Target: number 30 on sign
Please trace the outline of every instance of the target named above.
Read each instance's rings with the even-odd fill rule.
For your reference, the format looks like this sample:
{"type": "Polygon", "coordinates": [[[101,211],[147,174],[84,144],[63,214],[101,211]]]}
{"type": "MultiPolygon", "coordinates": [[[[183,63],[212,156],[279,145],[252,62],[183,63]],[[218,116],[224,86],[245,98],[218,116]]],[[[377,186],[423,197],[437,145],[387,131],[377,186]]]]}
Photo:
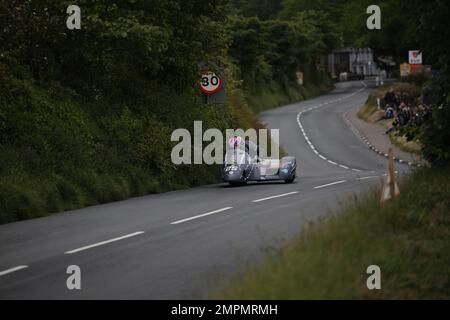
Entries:
{"type": "Polygon", "coordinates": [[[221,90],[222,86],[222,82],[221,78],[216,75],[215,73],[209,71],[207,72],[202,73],[201,79],[199,85],[201,91],[207,94],[213,94],[221,90]]]}

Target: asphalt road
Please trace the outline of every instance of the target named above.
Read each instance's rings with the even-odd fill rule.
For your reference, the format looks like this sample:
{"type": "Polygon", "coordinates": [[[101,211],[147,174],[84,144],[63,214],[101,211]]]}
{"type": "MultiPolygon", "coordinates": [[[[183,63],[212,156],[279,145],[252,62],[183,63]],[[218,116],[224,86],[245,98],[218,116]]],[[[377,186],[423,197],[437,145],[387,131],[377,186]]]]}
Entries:
{"type": "MultiPolygon", "coordinates": [[[[146,196],[123,201],[76,210],[48,217],[0,225],[0,299],[179,299],[202,298],[238,273],[245,264],[258,262],[266,250],[279,247],[283,240],[298,234],[305,223],[336,211],[352,195],[381,182],[387,160],[372,151],[351,132],[343,120],[343,114],[365,102],[370,89],[358,81],[340,84],[330,93],[311,100],[282,107],[260,114],[269,128],[280,128],[280,142],[288,153],[298,158],[297,181],[293,184],[275,183],[261,183],[231,188],[224,184],[210,185],[193,189],[146,196]],[[81,290],[67,290],[66,283],[68,276],[66,270],[69,265],[78,265],[81,269],[81,290]]],[[[396,164],[396,169],[401,173],[408,170],[408,166],[396,164]]]]}

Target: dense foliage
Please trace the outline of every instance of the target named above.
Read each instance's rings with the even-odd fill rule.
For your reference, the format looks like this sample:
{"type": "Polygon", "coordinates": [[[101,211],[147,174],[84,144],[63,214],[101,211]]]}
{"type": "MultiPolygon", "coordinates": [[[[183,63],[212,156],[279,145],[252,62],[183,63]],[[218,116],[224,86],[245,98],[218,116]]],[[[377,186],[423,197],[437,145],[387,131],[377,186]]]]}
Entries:
{"type": "MultiPolygon", "coordinates": [[[[243,100],[235,102],[227,114],[223,108],[201,106],[198,102],[198,93],[195,85],[198,75],[198,62],[223,56],[226,48],[224,21],[225,17],[219,1],[210,1],[206,4],[195,1],[110,1],[106,2],[78,1],[82,11],[82,31],[71,31],[66,28],[66,11],[69,1],[24,1],[18,0],[0,2],[0,158],[0,223],[72,208],[144,194],[216,181],[217,168],[197,166],[173,166],[170,160],[171,145],[170,136],[174,129],[182,127],[191,128],[194,120],[203,120],[205,126],[223,128],[254,125],[250,116],[237,118],[233,108],[243,108],[242,114],[246,112],[243,100]]],[[[234,84],[229,82],[231,93],[234,84]]]]}
{"type": "MultiPolygon", "coordinates": [[[[448,91],[448,39],[443,32],[449,7],[446,1],[436,0],[425,3],[414,0],[414,9],[403,11],[411,1],[390,0],[383,4],[383,30],[370,33],[364,29],[367,1],[247,0],[209,1],[187,0],[145,0],[77,1],[82,11],[82,30],[68,30],[66,26],[66,8],[73,2],[57,0],[0,0],[0,223],[62,210],[144,194],[216,181],[218,168],[202,166],[172,166],[170,159],[170,134],[176,127],[192,128],[193,120],[204,120],[204,127],[228,128],[260,126],[247,104],[256,110],[304,98],[318,93],[329,85],[326,75],[317,70],[316,61],[319,56],[345,44],[371,46],[382,52],[391,48],[401,54],[412,46],[424,49],[426,59],[441,71],[439,101],[445,101],[448,91]],[[199,61],[223,61],[227,66],[227,106],[223,107],[201,105],[197,86],[199,61]],[[305,84],[300,88],[296,82],[296,71],[304,72],[305,84]],[[413,19],[416,23],[416,29],[409,25],[413,19]],[[397,27],[404,27],[404,32],[398,32],[397,27]]],[[[438,162],[448,161],[448,107],[435,110],[435,119],[424,134],[427,155],[438,162]]]]}
{"type": "Polygon", "coordinates": [[[329,85],[327,75],[319,72],[316,67],[316,60],[320,54],[324,54],[332,50],[337,44],[337,35],[332,27],[328,28],[331,24],[328,19],[328,15],[322,11],[308,10],[288,10],[283,1],[253,1],[233,0],[231,13],[228,25],[231,44],[229,51],[230,57],[235,64],[239,66],[246,91],[250,94],[250,102],[253,108],[259,110],[259,105],[251,101],[261,102],[260,99],[251,99],[255,96],[263,96],[266,91],[281,91],[287,96],[291,96],[293,101],[306,97],[310,92],[322,85],[329,85]],[[296,74],[297,70],[303,72],[305,79],[305,86],[298,88],[296,74]]]}

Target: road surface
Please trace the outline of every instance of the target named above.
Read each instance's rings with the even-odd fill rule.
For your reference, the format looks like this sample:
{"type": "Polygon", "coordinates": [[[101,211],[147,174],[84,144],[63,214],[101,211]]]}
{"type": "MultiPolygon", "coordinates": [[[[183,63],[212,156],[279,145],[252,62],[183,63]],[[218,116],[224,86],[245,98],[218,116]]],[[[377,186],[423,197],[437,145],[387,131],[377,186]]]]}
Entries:
{"type": "MultiPolygon", "coordinates": [[[[365,103],[370,88],[360,81],[339,84],[334,91],[311,100],[286,106],[262,113],[261,117],[268,127],[280,129],[280,141],[284,149],[298,160],[297,181],[293,184],[275,183],[264,183],[231,188],[224,184],[210,185],[193,189],[146,196],[72,211],[42,218],[0,225],[0,299],[179,299],[202,298],[238,273],[245,264],[259,262],[267,249],[279,247],[283,240],[298,234],[305,223],[336,211],[349,196],[380,182],[386,166],[386,159],[370,150],[345,124],[342,114],[365,103]],[[65,271],[70,264],[81,267],[81,290],[67,290],[66,281],[69,276],[65,271]]],[[[408,170],[408,166],[396,164],[396,169],[403,172],[408,170]]]]}

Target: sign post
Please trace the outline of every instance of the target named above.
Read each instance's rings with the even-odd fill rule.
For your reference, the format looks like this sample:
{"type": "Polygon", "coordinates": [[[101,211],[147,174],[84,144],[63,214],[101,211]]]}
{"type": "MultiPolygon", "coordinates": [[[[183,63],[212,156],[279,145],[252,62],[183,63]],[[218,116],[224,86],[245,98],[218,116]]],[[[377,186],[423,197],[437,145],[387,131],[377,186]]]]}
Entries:
{"type": "Polygon", "coordinates": [[[225,71],[223,66],[219,66],[216,72],[212,71],[207,64],[202,64],[200,67],[200,80],[198,84],[203,96],[203,104],[225,104],[226,98],[226,92],[225,88],[226,86],[225,71]]]}
{"type": "Polygon", "coordinates": [[[421,65],[422,63],[422,52],[418,50],[410,50],[409,53],[409,64],[412,65],[421,65]]]}
{"type": "Polygon", "coordinates": [[[400,64],[400,75],[401,77],[405,77],[409,75],[410,73],[410,66],[409,64],[405,62],[406,63],[400,64]]]}
{"type": "Polygon", "coordinates": [[[201,80],[199,86],[202,92],[206,94],[212,94],[216,93],[222,89],[222,79],[215,74],[214,72],[209,71],[205,71],[202,73],[201,80]]]}

